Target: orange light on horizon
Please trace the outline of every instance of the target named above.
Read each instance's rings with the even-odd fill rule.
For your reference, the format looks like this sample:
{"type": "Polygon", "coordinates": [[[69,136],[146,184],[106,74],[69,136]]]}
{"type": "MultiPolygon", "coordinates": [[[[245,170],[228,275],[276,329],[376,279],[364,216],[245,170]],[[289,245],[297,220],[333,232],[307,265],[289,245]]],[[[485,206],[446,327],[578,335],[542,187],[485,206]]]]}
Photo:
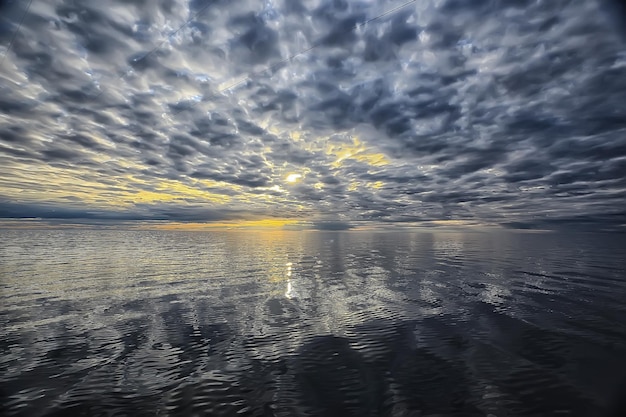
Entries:
{"type": "Polygon", "coordinates": [[[223,230],[234,229],[279,229],[288,226],[293,226],[303,222],[301,220],[291,219],[261,219],[259,220],[225,221],[217,222],[192,222],[188,223],[184,222],[173,222],[153,224],[147,223],[142,224],[139,228],[143,229],[164,230],[187,230],[191,231],[212,230],[219,229],[223,230]]]}

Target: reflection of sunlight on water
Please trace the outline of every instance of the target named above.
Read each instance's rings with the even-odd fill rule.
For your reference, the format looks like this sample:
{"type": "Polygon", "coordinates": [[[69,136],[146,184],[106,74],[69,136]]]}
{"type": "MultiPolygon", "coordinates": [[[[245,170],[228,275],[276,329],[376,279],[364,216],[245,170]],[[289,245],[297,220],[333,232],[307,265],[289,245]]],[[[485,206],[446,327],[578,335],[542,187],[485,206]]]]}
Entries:
{"type": "Polygon", "coordinates": [[[295,293],[292,286],[292,282],[291,278],[292,274],[292,263],[290,262],[286,264],[287,268],[286,274],[287,278],[287,288],[285,292],[285,296],[286,298],[291,300],[291,299],[295,298],[295,293]]]}
{"type": "Polygon", "coordinates": [[[292,287],[292,284],[290,278],[287,282],[287,288],[285,293],[285,297],[289,299],[293,299],[295,297],[295,293],[292,287]]]}

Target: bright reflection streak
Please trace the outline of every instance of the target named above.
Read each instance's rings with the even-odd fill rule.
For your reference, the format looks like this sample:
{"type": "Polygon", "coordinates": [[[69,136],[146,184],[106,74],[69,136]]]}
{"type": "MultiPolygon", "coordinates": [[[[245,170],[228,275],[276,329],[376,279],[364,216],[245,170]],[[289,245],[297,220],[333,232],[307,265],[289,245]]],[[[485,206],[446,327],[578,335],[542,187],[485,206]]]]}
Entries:
{"type": "Polygon", "coordinates": [[[295,297],[295,293],[293,290],[291,281],[292,269],[292,263],[290,262],[286,264],[287,268],[286,277],[287,275],[287,287],[285,292],[285,296],[287,299],[291,299],[295,297]]]}
{"type": "Polygon", "coordinates": [[[287,283],[287,288],[285,293],[285,297],[288,299],[291,299],[295,297],[295,294],[293,290],[291,280],[289,279],[287,283]]]}

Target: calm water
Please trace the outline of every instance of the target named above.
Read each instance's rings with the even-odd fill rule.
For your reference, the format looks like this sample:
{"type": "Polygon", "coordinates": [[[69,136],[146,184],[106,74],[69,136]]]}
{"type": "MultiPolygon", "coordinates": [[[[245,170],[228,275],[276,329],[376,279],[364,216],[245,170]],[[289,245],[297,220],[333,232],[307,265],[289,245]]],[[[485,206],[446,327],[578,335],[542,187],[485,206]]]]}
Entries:
{"type": "Polygon", "coordinates": [[[626,238],[622,236],[579,234],[464,233],[281,232],[32,231],[2,230],[0,236],[0,414],[24,416],[156,416],[500,416],[593,416],[606,414],[626,374],[626,238]]]}

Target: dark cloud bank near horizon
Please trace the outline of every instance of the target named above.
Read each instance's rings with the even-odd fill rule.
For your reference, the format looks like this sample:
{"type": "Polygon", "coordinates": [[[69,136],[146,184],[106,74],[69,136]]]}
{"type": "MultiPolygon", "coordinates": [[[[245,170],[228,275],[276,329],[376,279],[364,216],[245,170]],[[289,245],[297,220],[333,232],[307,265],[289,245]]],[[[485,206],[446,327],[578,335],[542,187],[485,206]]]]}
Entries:
{"type": "Polygon", "coordinates": [[[396,1],[141,1],[56,1],[33,2],[9,52],[8,47],[27,2],[5,1],[0,9],[0,51],[4,56],[0,73],[0,217],[98,220],[222,221],[269,217],[301,218],[335,231],[363,221],[385,224],[456,220],[524,229],[570,227],[623,230],[626,223],[626,14],[621,1],[526,0],[420,1],[354,29],[350,29],[403,3],[396,1]],[[150,197],[164,183],[176,182],[220,198],[202,202],[202,196],[150,197]],[[297,183],[285,184],[284,177],[291,172],[303,175],[297,183]],[[318,45],[287,63],[280,61],[318,45]],[[68,172],[69,180],[62,183],[58,173],[68,172]],[[194,15],[189,24],[174,32],[194,15]]]}

